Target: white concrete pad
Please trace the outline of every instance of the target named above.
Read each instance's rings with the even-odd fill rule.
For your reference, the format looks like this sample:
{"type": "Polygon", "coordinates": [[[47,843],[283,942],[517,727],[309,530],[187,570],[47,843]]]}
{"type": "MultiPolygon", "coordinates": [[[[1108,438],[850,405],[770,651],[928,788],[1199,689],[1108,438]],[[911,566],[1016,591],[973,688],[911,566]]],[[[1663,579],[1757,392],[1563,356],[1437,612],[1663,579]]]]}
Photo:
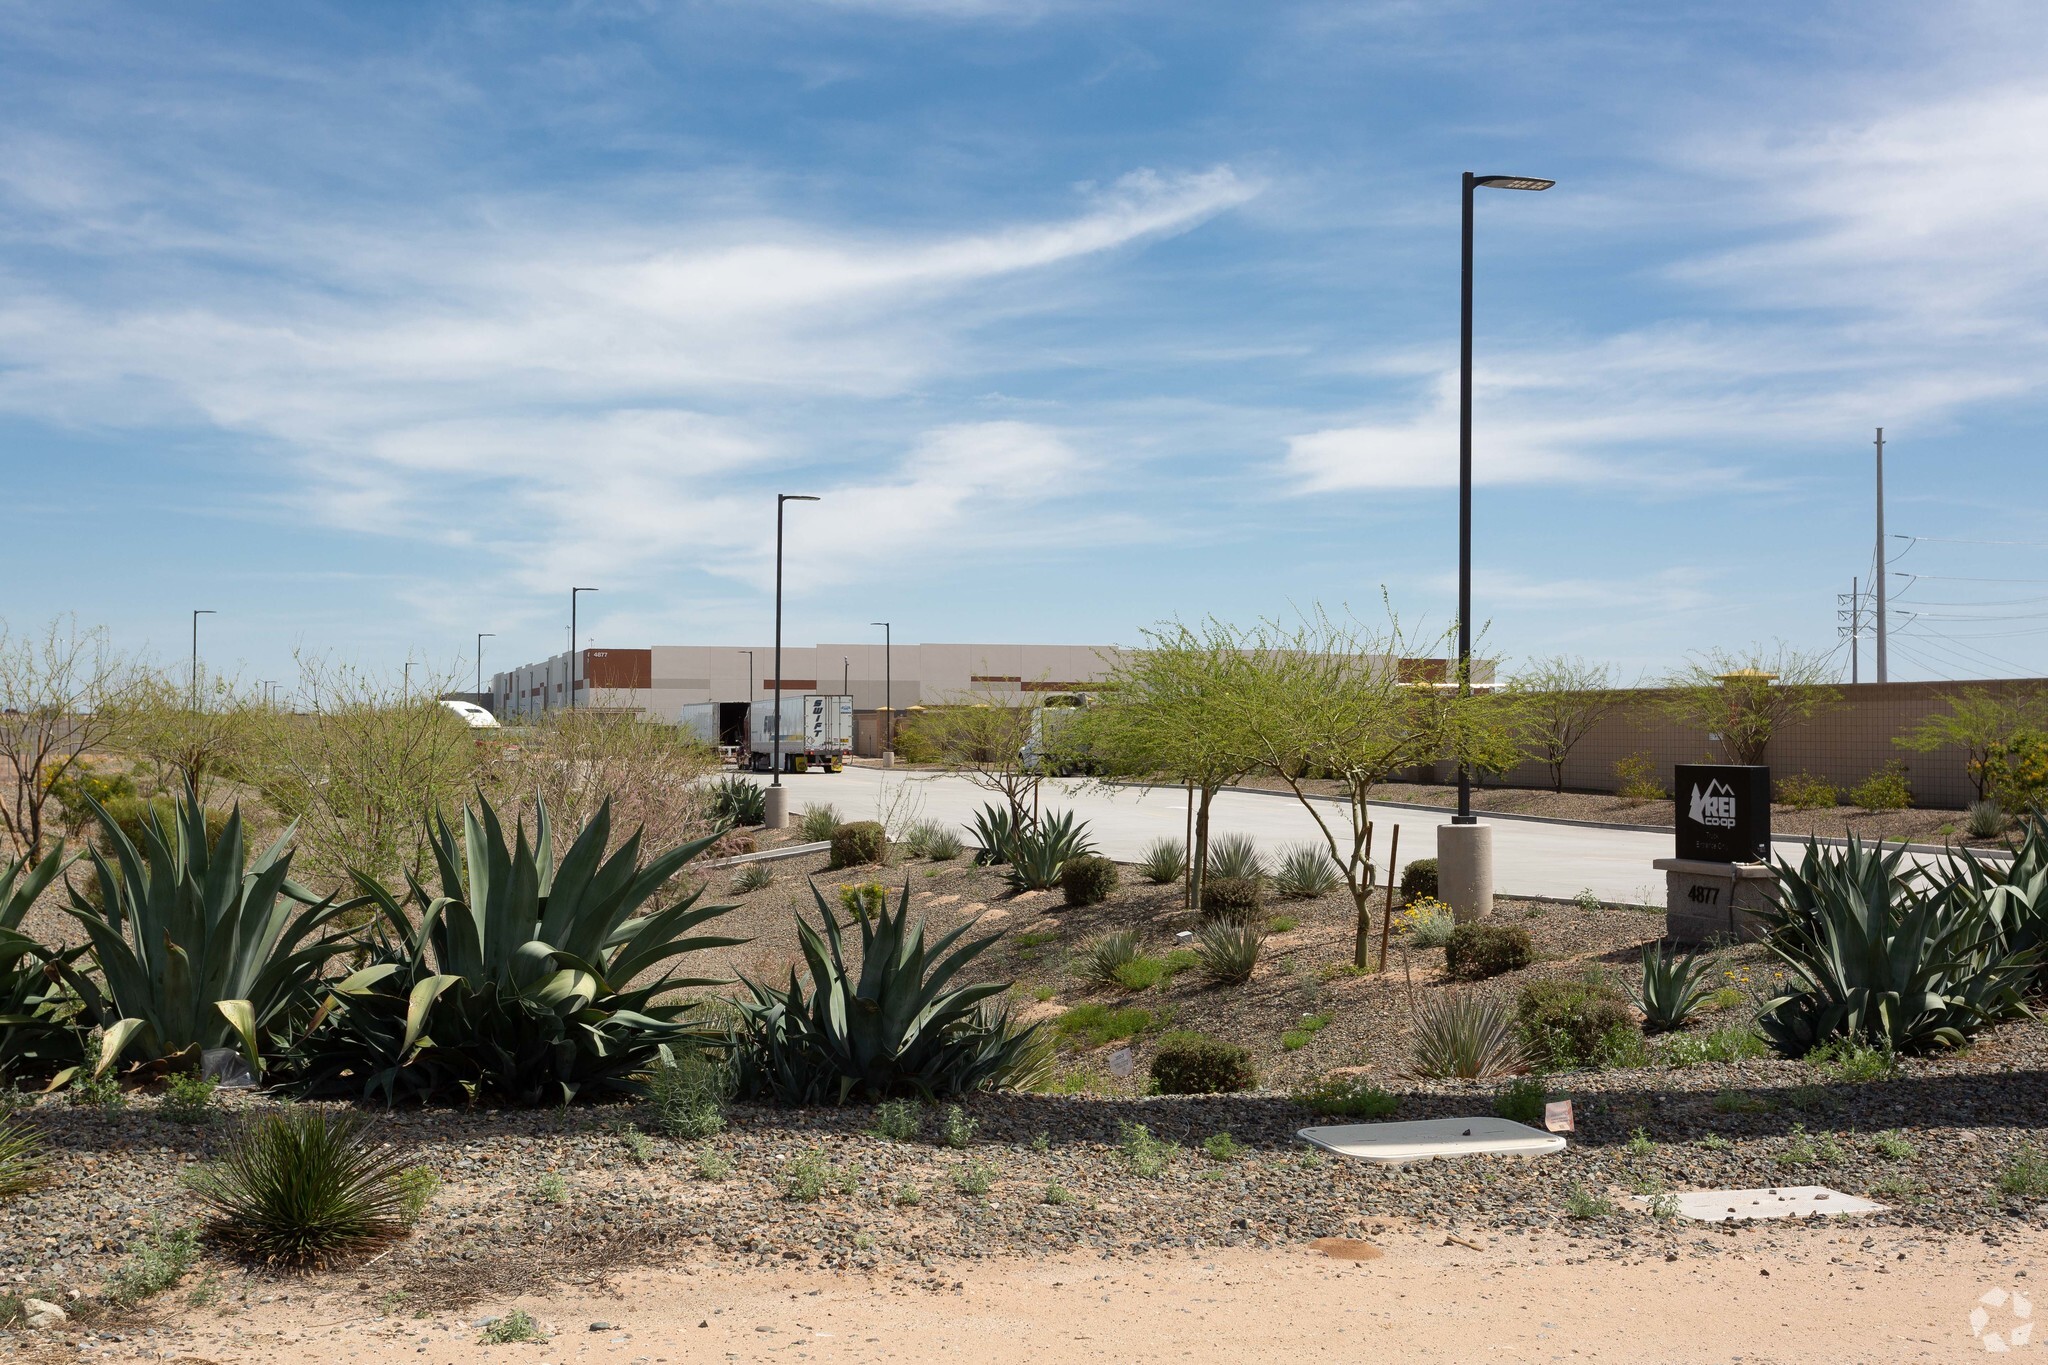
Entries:
{"type": "MultiPolygon", "coordinates": [[[[1791,1186],[1760,1189],[1694,1191],[1676,1194],[1679,1216],[1698,1221],[1717,1222],[1744,1219],[1797,1218],[1836,1215],[1858,1215],[1886,1211],[1888,1206],[1820,1186],[1791,1186]]],[[[1651,1197],[1637,1196],[1635,1203],[1650,1204],[1651,1197]]]]}
{"type": "Polygon", "coordinates": [[[1312,1127],[1300,1130],[1298,1136],[1312,1144],[1341,1155],[1380,1164],[1402,1164],[1424,1160],[1485,1154],[1530,1157],[1565,1150],[1565,1138],[1494,1116],[1312,1127]]]}

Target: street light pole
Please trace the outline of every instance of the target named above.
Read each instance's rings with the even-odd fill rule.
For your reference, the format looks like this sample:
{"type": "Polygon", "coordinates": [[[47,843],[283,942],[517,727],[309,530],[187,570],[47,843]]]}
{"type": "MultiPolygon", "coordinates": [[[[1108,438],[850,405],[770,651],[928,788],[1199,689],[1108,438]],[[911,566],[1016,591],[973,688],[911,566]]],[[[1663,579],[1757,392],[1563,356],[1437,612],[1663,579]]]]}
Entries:
{"type": "Polygon", "coordinates": [[[572,610],[570,626],[568,669],[568,688],[570,709],[575,709],[577,705],[577,666],[578,652],[576,644],[577,598],[580,593],[600,591],[592,587],[572,587],[572,610]]]}
{"type": "Polygon", "coordinates": [[[218,614],[214,609],[195,609],[192,613],[191,671],[190,676],[191,710],[198,711],[199,705],[198,617],[205,614],[218,614]]]}
{"type": "Polygon", "coordinates": [[[784,529],[784,505],[789,501],[820,501],[815,495],[778,494],[776,551],[774,626],[774,697],[772,719],[772,763],[771,794],[766,823],[772,828],[782,828],[787,819],[787,797],[780,784],[782,764],[781,747],[782,730],[781,707],[783,682],[782,641],[782,597],[784,529]]]}
{"type": "MultiPolygon", "coordinates": [[[[479,632],[476,637],[476,693],[481,696],[481,667],[482,641],[486,638],[494,638],[496,633],[488,632],[479,632]]],[[[495,690],[492,698],[495,703],[495,690]]]]}
{"type": "Polygon", "coordinates": [[[842,656],[843,671],[842,684],[842,695],[850,695],[850,656],[842,656]]]}
{"type": "Polygon", "coordinates": [[[870,622],[871,626],[880,625],[885,629],[885,729],[883,748],[885,754],[893,754],[893,670],[892,625],[888,622],[870,622]]]}
{"type": "MultiPolygon", "coordinates": [[[[1552,180],[1512,176],[1477,176],[1467,171],[1462,178],[1461,312],[1459,439],[1458,687],[1461,698],[1470,697],[1472,679],[1472,458],[1471,435],[1473,354],[1473,282],[1475,189],[1481,187],[1539,191],[1552,187],[1552,180]]],[[[1454,824],[1475,824],[1470,805],[1470,773],[1462,758],[1458,770],[1458,806],[1454,824]]]]}

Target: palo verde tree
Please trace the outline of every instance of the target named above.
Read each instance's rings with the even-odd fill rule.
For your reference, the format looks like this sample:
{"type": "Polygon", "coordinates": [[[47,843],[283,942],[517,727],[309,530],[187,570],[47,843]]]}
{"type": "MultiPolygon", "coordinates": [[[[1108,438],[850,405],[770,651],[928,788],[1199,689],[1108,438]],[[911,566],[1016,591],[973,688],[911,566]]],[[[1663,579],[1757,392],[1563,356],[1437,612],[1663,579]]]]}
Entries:
{"type": "Polygon", "coordinates": [[[33,863],[40,858],[48,833],[46,817],[54,784],[72,773],[86,754],[107,748],[117,731],[122,703],[138,676],[132,662],[114,649],[104,628],[81,630],[74,617],[59,617],[38,633],[14,632],[0,620],[0,784],[0,828],[20,858],[33,863]]]}
{"type": "Polygon", "coordinates": [[[1245,642],[1235,628],[1212,618],[1197,628],[1173,621],[1143,632],[1144,644],[1111,657],[1096,702],[1060,729],[1060,742],[1099,777],[1169,781],[1188,787],[1195,801],[1193,837],[1188,859],[1187,886],[1191,903],[1198,904],[1208,850],[1211,807],[1216,794],[1260,765],[1258,744],[1243,723],[1243,708],[1237,704],[1248,663],[1245,642]]]}
{"type": "MultiPolygon", "coordinates": [[[[1279,775],[1317,825],[1333,861],[1341,868],[1356,911],[1355,966],[1368,967],[1371,923],[1369,899],[1375,883],[1369,796],[1394,771],[1445,756],[1460,760],[1496,750],[1501,738],[1482,699],[1405,677],[1401,661],[1416,648],[1390,612],[1386,626],[1369,628],[1350,620],[1338,621],[1319,607],[1295,627],[1266,622],[1245,639],[1244,664],[1230,687],[1231,724],[1247,735],[1260,765],[1279,775]],[[1334,802],[1316,787],[1334,786],[1334,802]]],[[[1449,650],[1449,635],[1427,642],[1425,650],[1449,650]]]]}
{"type": "Polygon", "coordinates": [[[1842,695],[1833,684],[1837,673],[1826,655],[1803,653],[1780,642],[1772,652],[1757,646],[1743,652],[1716,650],[1690,656],[1685,666],[1666,678],[1664,707],[1677,721],[1718,736],[1729,761],[1738,764],[1764,764],[1773,737],[1839,703],[1842,695]]]}
{"type": "Polygon", "coordinates": [[[1554,791],[1562,792],[1564,767],[1572,751],[1617,704],[1610,667],[1573,656],[1560,655],[1530,660],[1511,680],[1504,697],[1513,705],[1513,726],[1532,753],[1549,767],[1554,791]]]}
{"type": "Polygon", "coordinates": [[[2003,765],[1998,761],[2017,747],[2022,735],[2037,734],[2048,728],[2048,698],[2007,690],[1971,688],[1940,695],[1948,711],[1931,715],[1892,742],[1915,752],[1930,752],[1952,747],[1964,750],[1966,767],[1979,801],[1986,799],[2003,765]]]}
{"type": "Polygon", "coordinates": [[[1006,802],[1019,828],[1032,826],[1031,796],[1038,774],[1027,760],[1026,750],[1033,738],[1035,699],[1032,694],[984,687],[949,695],[938,704],[918,713],[913,723],[916,750],[1006,802]]]}

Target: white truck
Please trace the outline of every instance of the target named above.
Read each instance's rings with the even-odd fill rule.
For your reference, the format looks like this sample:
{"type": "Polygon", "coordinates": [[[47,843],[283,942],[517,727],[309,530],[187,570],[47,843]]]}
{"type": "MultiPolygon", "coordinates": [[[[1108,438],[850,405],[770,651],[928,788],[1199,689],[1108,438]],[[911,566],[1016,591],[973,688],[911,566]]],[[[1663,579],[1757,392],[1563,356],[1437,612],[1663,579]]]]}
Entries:
{"type": "MultiPolygon", "coordinates": [[[[784,772],[801,772],[814,769],[830,772],[842,771],[845,757],[853,748],[853,706],[850,694],[785,694],[781,704],[781,754],[784,772]]],[[[772,701],[751,708],[747,765],[756,771],[771,771],[775,749],[774,706],[772,701]]]]}
{"type": "Polygon", "coordinates": [[[717,750],[722,761],[728,763],[739,762],[746,733],[748,708],[746,703],[708,702],[682,705],[677,718],[678,727],[717,750]]]}

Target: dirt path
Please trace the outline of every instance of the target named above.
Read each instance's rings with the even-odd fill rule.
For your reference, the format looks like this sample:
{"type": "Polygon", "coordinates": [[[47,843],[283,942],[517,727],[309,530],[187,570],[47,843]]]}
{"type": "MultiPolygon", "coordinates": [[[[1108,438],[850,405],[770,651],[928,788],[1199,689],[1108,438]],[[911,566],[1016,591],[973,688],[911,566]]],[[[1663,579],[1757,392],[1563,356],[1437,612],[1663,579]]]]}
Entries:
{"type": "Polygon", "coordinates": [[[608,1288],[569,1290],[447,1314],[404,1306],[380,1318],[372,1280],[347,1274],[250,1302],[181,1309],[145,1338],[136,1332],[69,1359],[238,1362],[420,1361],[440,1365],[502,1360],[556,1365],[973,1360],[998,1365],[1051,1361],[1196,1362],[1520,1361],[1621,1362],[1905,1362],[1977,1359],[1987,1352],[1970,1319],[1986,1292],[2018,1290],[1988,1311],[1984,1332],[2013,1331],[2048,1265],[2048,1238],[2032,1233],[1996,1246],[1836,1224],[1802,1228],[1765,1254],[1701,1231],[1693,1253],[1673,1261],[1575,1260],[1569,1238],[1535,1239],[1513,1251],[1476,1252],[1421,1232],[1384,1238],[1381,1258],[1346,1262],[1303,1247],[1125,1259],[992,1260],[887,1278],[817,1272],[643,1271],[620,1275],[608,1288]],[[545,1344],[478,1345],[478,1324],[517,1307],[532,1315],[552,1337],[545,1344]]]}

